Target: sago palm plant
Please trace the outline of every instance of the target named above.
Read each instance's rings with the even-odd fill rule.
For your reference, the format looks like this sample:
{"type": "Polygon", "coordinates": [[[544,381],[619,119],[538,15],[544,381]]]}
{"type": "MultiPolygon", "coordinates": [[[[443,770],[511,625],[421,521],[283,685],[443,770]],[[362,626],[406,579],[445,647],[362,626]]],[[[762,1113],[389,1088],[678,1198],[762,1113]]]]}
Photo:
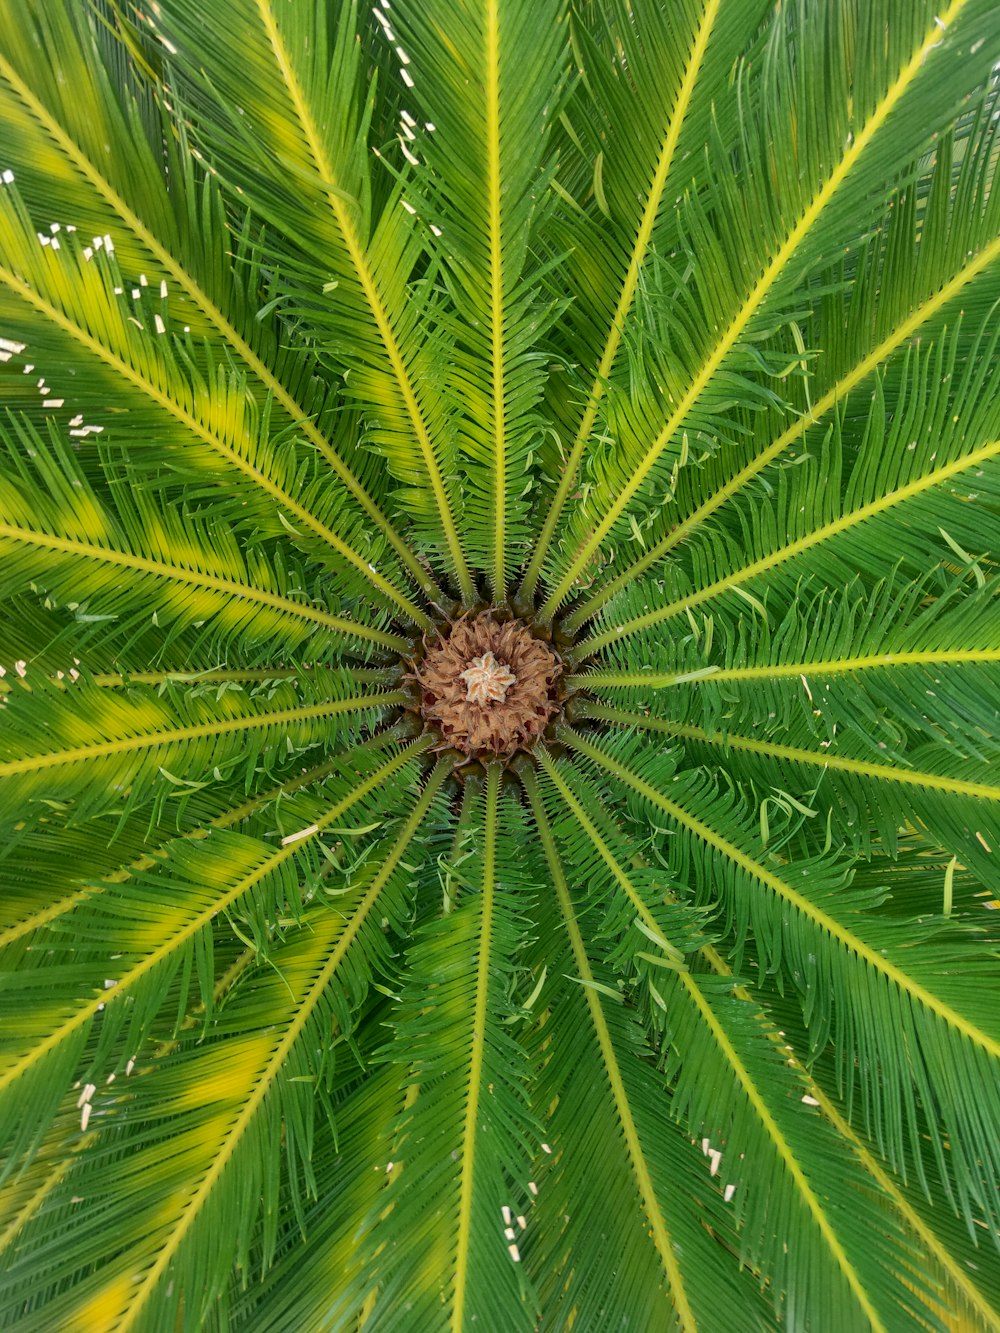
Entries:
{"type": "Polygon", "coordinates": [[[641,0],[70,0],[0,0],[0,438],[2,1018],[0,1324],[25,1330],[593,1330],[904,1330],[1000,1328],[1000,1005],[997,958],[1000,467],[1000,20],[989,0],[641,0]]]}

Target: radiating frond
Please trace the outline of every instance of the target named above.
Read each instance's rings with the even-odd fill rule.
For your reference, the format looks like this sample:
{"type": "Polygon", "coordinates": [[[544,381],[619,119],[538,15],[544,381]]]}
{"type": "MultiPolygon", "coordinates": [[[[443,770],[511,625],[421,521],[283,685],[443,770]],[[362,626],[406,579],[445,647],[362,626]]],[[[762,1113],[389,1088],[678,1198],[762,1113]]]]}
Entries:
{"type": "MultiPolygon", "coordinates": [[[[299,802],[311,822],[283,838],[276,848],[260,839],[220,830],[209,830],[201,840],[174,840],[148,868],[133,869],[128,878],[91,896],[69,922],[54,921],[48,928],[49,954],[62,958],[60,986],[56,989],[34,950],[12,949],[22,967],[16,992],[6,997],[5,1068],[0,1077],[0,1097],[38,1095],[44,1087],[47,1102],[59,1099],[97,1017],[101,1016],[98,1040],[88,1059],[88,1074],[110,1064],[112,1074],[132,1059],[169,994],[170,983],[179,978],[175,1012],[183,1012],[189,987],[196,984],[206,1005],[212,1000],[213,925],[222,916],[265,958],[276,933],[275,917],[287,917],[290,926],[301,916],[325,859],[338,866],[336,851],[322,843],[324,833],[359,802],[366,801],[369,823],[356,826],[370,832],[372,812],[384,822],[386,807],[400,794],[396,773],[425,746],[417,742],[393,755],[333,801],[319,793],[299,802]],[[103,940],[116,950],[114,979],[102,976],[109,966],[92,947],[103,940]]],[[[7,1117],[13,1167],[17,1152],[32,1146],[45,1126],[44,1114],[37,1122],[20,1124],[7,1117]]],[[[439,773],[427,799],[431,799],[444,774],[439,773]]]]}
{"type": "Polygon", "coordinates": [[[441,594],[376,503],[380,479],[363,454],[347,457],[348,440],[329,439],[323,428],[345,435],[329,413],[329,388],[318,379],[315,359],[283,347],[274,314],[265,319],[252,309],[253,282],[226,261],[227,248],[235,242],[241,260],[259,280],[259,263],[250,250],[246,231],[234,238],[229,230],[217,188],[190,157],[171,152],[169,189],[157,173],[156,152],[172,149],[169,121],[164,124],[134,78],[121,75],[121,49],[108,48],[90,15],[71,4],[47,5],[44,14],[33,14],[23,6],[5,5],[2,18],[8,47],[0,58],[0,114],[9,126],[6,141],[17,181],[27,196],[60,215],[57,229],[72,226],[92,240],[103,240],[110,220],[124,270],[131,274],[152,273],[176,325],[196,326],[201,336],[218,334],[236,362],[247,369],[247,388],[260,400],[273,396],[272,419],[277,430],[293,424],[328,462],[351,498],[392,544],[420,586],[433,597],[441,594]],[[31,58],[37,43],[44,47],[51,59],[42,65],[31,58]],[[133,193],[137,180],[142,180],[141,196],[133,193]]]}
{"type": "MultiPolygon", "coordinates": [[[[670,197],[678,198],[692,182],[697,157],[692,150],[719,109],[706,103],[704,90],[726,73],[765,11],[750,4],[739,23],[729,11],[721,22],[718,0],[638,11],[627,4],[611,4],[603,17],[604,31],[589,32],[582,24],[575,34],[575,54],[584,71],[565,115],[571,124],[558,173],[559,186],[580,205],[587,198],[589,215],[580,207],[571,217],[572,256],[565,277],[581,300],[570,304],[565,318],[574,322],[575,344],[590,354],[582,370],[593,378],[579,387],[586,394],[566,460],[527,569],[520,596],[531,599],[564,507],[578,481],[580,463],[591,442],[608,384],[619,362],[625,326],[643,282],[644,268],[656,253],[667,253],[672,245],[670,197]]],[[[575,395],[566,393],[567,408],[575,395]]]]}
{"type": "Polygon", "coordinates": [[[45,596],[48,606],[65,607],[79,627],[74,644],[85,647],[88,635],[130,641],[152,621],[161,640],[193,625],[212,624],[211,650],[217,661],[233,644],[252,661],[272,635],[281,634],[292,651],[307,641],[310,653],[322,655],[336,641],[406,649],[403,641],[383,628],[333,614],[315,598],[304,600],[288,594],[306,582],[305,572],[258,549],[242,550],[236,533],[207,518],[203,511],[163,503],[153,490],[127,488],[122,478],[114,478],[112,503],[94,493],[74,453],[54,428],[46,439],[26,424],[14,424],[5,432],[0,427],[0,447],[6,444],[4,477],[0,478],[0,592],[7,595],[31,588],[45,596]]]}
{"type": "Polygon", "coordinates": [[[3,743],[0,752],[0,812],[5,822],[30,813],[37,802],[55,799],[77,819],[153,800],[165,783],[195,785],[225,771],[231,780],[239,772],[266,771],[278,739],[287,756],[303,752],[338,734],[337,717],[349,718],[340,734],[356,737],[360,721],[373,723],[384,709],[403,700],[401,692],[383,691],[351,696],[349,679],[325,672],[264,690],[258,694],[235,687],[218,697],[175,688],[165,692],[138,685],[115,691],[103,690],[82,679],[70,683],[28,678],[5,698],[3,743]]]}
{"type": "MultiPolygon", "coordinates": [[[[956,67],[970,43],[995,41],[986,6],[956,0],[941,17],[921,5],[908,10],[904,24],[869,5],[855,38],[861,51],[883,24],[891,24],[895,45],[889,62],[863,71],[864,87],[848,71],[853,46],[828,30],[834,13],[800,6],[787,12],[784,41],[777,22],[757,78],[749,77],[745,102],[752,106],[758,86],[764,90],[759,121],[744,120],[739,147],[723,143],[709,146],[713,183],[710,207],[732,220],[732,226],[717,232],[705,201],[693,195],[684,222],[690,248],[700,258],[702,279],[672,293],[682,308],[697,301],[699,309],[673,317],[680,334],[699,326],[704,347],[699,354],[679,335],[672,381],[656,388],[661,424],[653,439],[638,428],[641,450],[622,449],[613,473],[606,468],[601,491],[580,515],[566,544],[569,557],[557,566],[559,577],[541,610],[542,619],[554,613],[647,480],[668,472],[679,453],[678,434],[682,431],[727,435],[718,410],[700,402],[709,385],[722,389],[724,411],[735,391],[749,402],[773,399],[775,390],[750,378],[759,363],[752,344],[765,343],[791,317],[803,273],[865,234],[874,180],[883,181],[909,157],[925,150],[931,126],[953,113],[955,91],[946,71],[956,67]],[[737,151],[746,165],[738,189],[723,159],[737,151]],[[798,151],[783,160],[772,149],[775,142],[793,143],[798,151]],[[743,221],[748,213],[761,225],[751,244],[743,221]],[[753,183],[769,197],[750,202],[746,193],[753,183]],[[907,113],[910,105],[920,105],[920,119],[907,113]],[[803,120],[793,132],[785,117],[803,120]]],[[[978,75],[984,79],[990,63],[986,59],[978,75]]]]}
{"type": "Polygon", "coordinates": [[[364,85],[353,5],[343,3],[329,25],[308,11],[266,0],[246,0],[218,15],[180,0],[142,17],[169,54],[197,52],[197,59],[177,61],[175,95],[189,101],[201,151],[227,176],[236,176],[243,196],[279,238],[289,307],[304,316],[327,348],[348,392],[369,416],[369,439],[406,487],[399,498],[450,563],[466,601],[474,600],[472,580],[456,523],[461,502],[454,481],[454,436],[434,395],[428,393],[426,378],[447,348],[428,349],[416,318],[422,308],[406,285],[420,258],[421,236],[399,190],[377,219],[370,214],[370,169],[365,133],[372,105],[364,85]],[[305,235],[299,222],[304,208],[316,233],[305,235]],[[242,55],[237,65],[230,56],[235,40],[242,55]]]}
{"type": "Polygon", "coordinates": [[[713,788],[695,769],[686,779],[674,777],[674,764],[647,753],[640,761],[631,737],[615,747],[631,756],[631,765],[579,735],[567,732],[565,738],[594,764],[622,782],[677,832],[671,848],[679,873],[695,874],[699,886],[709,880],[733,934],[737,966],[750,931],[763,974],[782,972],[800,992],[817,1049],[835,1028],[837,1046],[862,1082],[878,1077],[880,1094],[896,1104],[887,1125],[887,1150],[898,1159],[905,1141],[916,1151],[921,1134],[929,1134],[939,1170],[955,1174],[955,1187],[966,1198],[965,1209],[990,1209],[991,1145],[995,1141],[1000,1106],[987,1094],[990,1062],[1000,1056],[1000,1036],[992,1003],[985,1003],[980,978],[990,971],[990,952],[980,945],[976,959],[967,931],[917,917],[911,924],[877,910],[885,891],[859,875],[853,886],[844,862],[817,857],[772,867],[754,852],[759,830],[737,798],[713,788]],[[945,1130],[916,1111],[915,1091],[923,1108],[933,1107],[945,1130]],[[862,1013],[836,997],[865,993],[862,1013]],[[964,1162],[954,1149],[962,1141],[977,1145],[964,1162]],[[956,959],[961,952],[967,964],[956,974],[956,959]],[[666,772],[671,796],[662,792],[666,772]]]}
{"type": "Polygon", "coordinates": [[[600,1329],[608,1308],[629,1308],[645,1321],[690,1329],[716,1318],[752,1327],[760,1316],[753,1297],[735,1273],[715,1272],[718,1251],[706,1243],[706,1232],[725,1238],[730,1226],[720,1196],[689,1142],[667,1121],[664,1083],[642,1059],[643,1043],[608,970],[596,970],[588,958],[562,861],[535,784],[530,778],[528,787],[562,923],[550,907],[546,926],[563,942],[558,962],[561,975],[544,995],[550,1010],[531,1041],[548,1110],[548,1160],[540,1164],[529,1232],[530,1260],[551,1328],[570,1316],[585,1329],[600,1329]],[[629,1232],[612,1231],[610,1220],[630,1196],[642,1212],[629,1232]],[[590,1205],[580,1211],[570,1203],[585,1191],[590,1205]],[[601,1091],[580,1100],[584,1087],[601,1091]],[[711,1284],[702,1282],[706,1271],[713,1271],[711,1284]],[[555,1223],[562,1214],[565,1229],[555,1223]]]}
{"type": "Polygon", "coordinates": [[[367,1315],[372,1328],[392,1328],[404,1301],[417,1325],[439,1322],[457,1330],[474,1323],[530,1328],[533,1314],[520,1272],[518,1247],[506,1238],[502,1210],[518,1214],[528,1207],[527,1183],[536,1132],[527,1108],[525,1057],[505,1023],[513,1012],[509,959],[516,955],[530,901],[522,893],[519,907],[509,884],[498,883],[500,864],[508,877],[516,872],[511,811],[499,801],[499,769],[494,765],[487,774],[485,793],[476,803],[477,848],[474,857],[463,861],[462,882],[466,887],[457,906],[414,935],[387,1058],[397,1063],[403,1052],[413,1052],[404,1102],[390,1145],[391,1176],[366,1225],[362,1246],[371,1263],[367,1280],[375,1294],[367,1315]]]}
{"type": "Polygon", "coordinates": [[[416,114],[403,124],[404,155],[416,164],[411,177],[412,196],[438,243],[433,246],[463,317],[448,323],[452,338],[446,387],[455,400],[454,422],[464,466],[469,547],[479,566],[487,570],[493,603],[506,602],[510,574],[526,541],[531,459],[544,430],[538,407],[544,384],[544,354],[538,349],[539,335],[555,316],[550,301],[542,301],[532,269],[533,236],[545,225],[551,169],[550,129],[560,109],[567,22],[562,1],[489,0],[480,7],[438,0],[391,16],[413,87],[409,95],[416,114]],[[469,98],[469,88],[482,90],[480,100],[469,98]]]}
{"type": "MultiPolygon", "coordinates": [[[[704,433],[697,437],[698,468],[686,470],[694,450],[682,448],[660,507],[648,505],[642,518],[641,545],[627,536],[628,567],[585,599],[566,620],[574,631],[640,574],[663,560],[733,497],[742,494],[758,477],[780,475],[775,469],[803,460],[802,439],[811,426],[830,419],[849,393],[894,357],[902,357],[912,337],[939,333],[944,326],[956,323],[959,309],[974,319],[987,319],[995,298],[996,266],[1000,259],[1000,204],[990,187],[996,146],[995,89],[981,101],[965,140],[957,146],[948,135],[941,141],[925,184],[928,208],[917,207],[918,187],[906,186],[893,201],[892,213],[874,236],[865,237],[857,264],[840,266],[816,280],[809,322],[802,321],[822,355],[798,362],[799,376],[789,373],[783,383],[797,413],[789,425],[782,414],[742,413],[734,420],[730,447],[718,452],[704,433]],[[962,204],[947,212],[937,205],[951,193],[962,204]],[[886,283],[887,274],[906,279],[886,283]]],[[[786,357],[809,351],[797,322],[785,347],[786,357]]]]}

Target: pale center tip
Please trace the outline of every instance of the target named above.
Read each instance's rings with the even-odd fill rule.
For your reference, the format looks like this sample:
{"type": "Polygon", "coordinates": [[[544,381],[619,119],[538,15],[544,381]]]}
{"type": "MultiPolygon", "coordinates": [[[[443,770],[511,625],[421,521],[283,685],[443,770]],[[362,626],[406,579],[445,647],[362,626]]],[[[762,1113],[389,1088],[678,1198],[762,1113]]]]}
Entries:
{"type": "Polygon", "coordinates": [[[507,664],[498,662],[492,652],[488,651],[482,655],[472,659],[468,668],[460,674],[459,678],[467,684],[467,701],[482,705],[491,700],[503,703],[510,687],[516,683],[516,677],[507,664]]]}

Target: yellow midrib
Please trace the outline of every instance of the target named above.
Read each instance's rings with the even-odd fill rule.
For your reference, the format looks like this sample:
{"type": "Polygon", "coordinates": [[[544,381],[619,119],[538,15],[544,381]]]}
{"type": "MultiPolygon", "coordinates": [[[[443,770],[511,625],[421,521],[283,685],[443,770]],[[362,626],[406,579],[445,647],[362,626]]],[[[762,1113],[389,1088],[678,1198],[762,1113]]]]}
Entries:
{"type": "Polygon", "coordinates": [[[352,496],[385,535],[420,585],[428,593],[437,597],[439,590],[361,483],[301,406],[194,279],[150,231],[75,141],[70,137],[4,57],[0,53],[0,73],[80,172],[123,220],[126,225],[198,307],[285,410],[295,424],[332,466],[352,496]]]}
{"type": "Polygon", "coordinates": [[[858,670],[883,670],[888,668],[927,665],[932,666],[1000,662],[1000,649],[946,649],[890,652],[837,659],[818,660],[747,667],[706,669],[701,673],[588,672],[571,675],[566,678],[567,686],[576,689],[632,688],[663,689],[678,685],[792,677],[811,677],[849,673],[858,670]]]}
{"type": "Polygon", "coordinates": [[[171,415],[185,427],[258,485],[280,505],[334,549],[344,559],[362,573],[366,580],[403,610],[416,623],[427,629],[432,623],[422,610],[385,578],[374,570],[368,562],[264,473],[254,466],[168,394],[65,315],[7,268],[0,266],[0,279],[17,294],[171,415]]]}
{"type": "Polygon", "coordinates": [[[103,990],[81,1009],[76,1010],[55,1032],[33,1046],[29,1052],[0,1075],[0,1092],[4,1091],[27,1070],[36,1065],[61,1043],[91,1020],[106,1004],[114,1002],[173,952],[229,908],[261,879],[315,838],[332,822],[343,814],[416,753],[428,747],[419,740],[393,757],[318,820],[315,831],[275,851],[262,866],[247,876],[133,968],[110,990],[103,990]]]}
{"type": "Polygon", "coordinates": [[[59,766],[182,742],[289,723],[404,702],[405,696],[401,690],[331,701],[267,713],[234,718],[106,741],[0,763],[0,780],[59,766]]]}
{"type": "MultiPolygon", "coordinates": [[[[277,1046],[254,1090],[228,1134],[225,1144],[216,1156],[198,1188],[187,1204],[183,1218],[159,1253],[157,1260],[143,1276],[141,1285],[132,1294],[128,1308],[117,1327],[120,1333],[132,1327],[192,1226],[202,1206],[230,1161],[258,1110],[287,1061],[288,1056],[354,940],[373,909],[389,878],[398,865],[435,795],[452,767],[447,761],[439,761],[386,859],[347,922],[329,958],[299,1006],[298,1012],[277,1046]]],[[[336,816],[331,812],[323,821],[324,827],[336,816]]]]}
{"type": "MultiPolygon", "coordinates": [[[[821,1206],[813,1191],[797,1168],[797,1160],[780,1129],[757,1097],[753,1081],[740,1061],[734,1068],[755,1110],[761,1117],[776,1150],[790,1172],[848,1281],[869,1313],[861,1284],[841,1245],[827,1222],[821,1206]]],[[[654,933],[660,934],[660,928],[633,884],[559,772],[546,750],[536,751],[547,773],[558,789],[620,886],[627,895],[637,914],[654,933]]],[[[682,983],[697,1004],[701,998],[695,979],[684,971],[680,976],[682,983]]],[[[710,961],[717,960],[721,966],[725,966],[714,949],[707,945],[700,950],[710,961]]],[[[727,1040],[722,1052],[730,1062],[735,1053],[727,1040]]],[[[712,1025],[713,1037],[719,1038],[717,1025],[712,1025]]],[[[745,991],[744,998],[751,999],[745,991]]],[[[673,895],[666,895],[674,902],[673,895]]]]}
{"type": "Polygon", "coordinates": [[[967,1273],[901,1192],[894,1181],[864,1144],[827,1095],[795,1061],[796,1065],[808,1080],[809,1093],[819,1104],[819,1108],[841,1136],[850,1142],[862,1167],[889,1197],[906,1224],[917,1237],[982,1319],[984,1328],[1000,1329],[1000,1321],[995,1310],[987,1304],[983,1295],[970,1279],[967,1273]]]}
{"type": "Polygon", "coordinates": [[[485,86],[491,347],[491,366],[494,466],[493,592],[495,604],[506,601],[507,449],[504,384],[505,370],[504,326],[504,280],[501,238],[502,232],[498,0],[488,0],[486,11],[485,86]]]}
{"type": "MultiPolygon", "coordinates": [[[[103,876],[100,883],[90,884],[64,897],[0,932],[0,953],[17,940],[40,929],[51,921],[69,912],[80,903],[103,893],[107,885],[124,882],[133,875],[154,867],[157,863],[154,855],[144,854],[120,869],[103,876]]],[[[334,761],[327,760],[286,784],[272,789],[259,797],[245,801],[209,821],[206,827],[199,827],[180,834],[170,840],[200,841],[207,836],[209,829],[226,829],[282,795],[286,796],[320,780],[335,769],[334,761]]],[[[388,733],[383,733],[379,739],[388,738],[388,733]]]]}
{"type": "MultiPolygon", "coordinates": [[[[450,552],[465,600],[475,601],[475,587],[467,565],[432,442],[390,319],[353,221],[341,195],[334,172],[284,44],[269,0],[257,0],[258,10],[291,101],[356,276],[377,327],[384,348],[416,435],[450,552]]],[[[425,628],[431,627],[428,619],[425,628]]]]}
{"type": "Polygon", "coordinates": [[[482,918],[479,934],[475,1006],[473,1016],[468,1093],[463,1124],[459,1205],[456,1233],[454,1292],[450,1324],[454,1333],[463,1333],[472,1227],[472,1209],[477,1136],[476,1125],[481,1094],[493,935],[493,917],[495,906],[496,841],[500,772],[500,764],[493,763],[488,767],[487,777],[481,906],[482,918]]]}
{"type": "Polygon", "coordinates": [[[696,528],[830,411],[893,352],[950,301],[983,270],[1000,257],[1000,237],[986,246],[955,276],[897,326],[876,348],[841,379],[807,412],[685,519],[678,524],[632,566],[600,589],[566,619],[566,628],[574,633],[625,585],[639,576],[662,556],[679,544],[696,528]]]}
{"type": "MultiPolygon", "coordinates": [[[[59,1163],[47,1163],[43,1181],[26,1200],[20,1209],[13,1215],[12,1219],[0,1234],[0,1256],[7,1249],[27,1223],[35,1216],[46,1200],[62,1182],[74,1163],[73,1155],[64,1157],[59,1163]]],[[[8,1201],[0,1197],[0,1205],[3,1209],[3,1216],[10,1216],[8,1201]]],[[[64,1149],[64,1143],[60,1142],[59,1146],[64,1149]]]]}
{"type": "MultiPolygon", "coordinates": [[[[820,1103],[821,1110],[840,1132],[852,1141],[863,1166],[891,1196],[906,1221],[928,1245],[935,1256],[978,1309],[983,1310],[982,1298],[947,1252],[914,1211],[812,1079],[795,1062],[808,1084],[810,1092],[820,1103]]],[[[661,933],[658,926],[626,872],[622,868],[560,773],[545,749],[535,751],[546,771],[635,909],[637,914],[654,933],[661,933]]],[[[814,1194],[806,1183],[806,1201],[824,1234],[849,1281],[853,1272],[840,1245],[827,1226],[814,1194]]],[[[767,1115],[764,1122],[782,1159],[789,1168],[796,1164],[793,1176],[800,1191],[804,1183],[797,1171],[796,1159],[771,1117],[767,1115]]],[[[700,950],[716,971],[728,976],[733,974],[712,946],[705,946],[700,950]]],[[[690,975],[682,974],[680,979],[697,1004],[701,993],[695,991],[696,983],[690,975]]],[[[742,1062],[737,1073],[749,1097],[752,1080],[748,1084],[742,1062]]],[[[736,987],[742,999],[753,1002],[746,987],[736,987]]],[[[861,1288],[852,1282],[856,1294],[861,1294],[861,1288]]],[[[757,1099],[752,1098],[755,1109],[759,1111],[757,1099]]]]}
{"type": "MultiPolygon", "coordinates": [[[[665,1272],[680,1327],[687,1333],[696,1333],[697,1323],[688,1298],[685,1280],[678,1263],[671,1238],[657,1198],[600,1001],[562,867],[534,777],[529,775],[528,790],[537,825],[566,927],[580,979],[588,983],[583,987],[632,1168],[656,1248],[665,1272]]],[[[538,753],[550,773],[551,760],[542,746],[538,753]]]]}
{"type": "Polygon", "coordinates": [[[692,382],[679,404],[604,517],[584,544],[539,613],[541,619],[551,618],[570,590],[575,580],[597,552],[616,521],[627,507],[707,384],[761,306],[801,242],[923,65],[929,52],[940,40],[941,24],[950,25],[967,0],[954,0],[943,17],[935,22],[920,48],[907,64],[787,237],[751,294],[692,382]]]}
{"type": "Polygon", "coordinates": [[[168,564],[114,549],[7,524],[0,523],[0,540],[6,539],[123,568],[151,574],[171,582],[177,582],[205,588],[244,600],[255,601],[296,618],[312,620],[344,634],[365,638],[405,651],[405,641],[333,615],[304,603],[297,603],[280,595],[216,576],[168,564]]]}
{"type": "Polygon", "coordinates": [[[1000,786],[962,780],[918,770],[896,768],[826,752],[818,752],[736,734],[710,734],[697,726],[587,703],[584,716],[616,722],[622,725],[657,731],[704,743],[820,767],[840,770],[879,780],[928,788],[990,801],[1000,801],[1000,786]]]}
{"type": "Polygon", "coordinates": [[[780,898],[793,906],[839,944],[889,980],[895,987],[994,1058],[1000,1058],[1000,1044],[926,989],[880,953],[873,949],[776,875],[673,801],[659,793],[641,778],[613,759],[584,737],[565,726],[560,729],[560,736],[645,798],[708,845],[714,847],[748,874],[773,890],[780,898]]]}
{"type": "Polygon", "coordinates": [[[626,317],[631,307],[684,121],[721,0],[708,0],[689,58],[675,104],[672,109],[621,291],[597,370],[574,442],[526,573],[521,595],[525,597],[533,596],[542,565],[559,518],[576,478],[584,450],[594,425],[623,334],[626,317]]]}
{"type": "Polygon", "coordinates": [[[887,1333],[886,1327],[872,1304],[861,1279],[833,1229],[819,1200],[802,1170],[798,1160],[762,1098],[756,1085],[691,974],[683,973],[679,978],[718,1047],[722,1052],[759,1120],[764,1126],[787,1170],[795,1182],[798,1189],[859,1304],[870,1322],[873,1333],[887,1333]]]}
{"type": "MultiPolygon", "coordinates": [[[[769,1039],[782,1048],[782,1058],[799,1073],[809,1093],[816,1101],[822,1114],[831,1122],[836,1130],[853,1144],[856,1155],[862,1167],[891,1198],[894,1205],[905,1221],[983,1319],[984,1325],[1000,1333],[1000,1324],[995,1313],[958,1263],[911,1205],[809,1072],[793,1054],[780,1033],[773,1029],[768,1032],[769,1039]]],[[[699,951],[717,975],[732,979],[734,974],[713,945],[705,945],[699,951]]],[[[759,1009],[759,1005],[745,984],[738,983],[733,986],[733,996],[759,1009]]]]}
{"type": "Polygon", "coordinates": [[[932,471],[816,529],[803,537],[685,597],[592,637],[581,645],[578,657],[590,656],[611,643],[682,614],[726,592],[829,539],[889,509],[918,495],[963,471],[988,461],[1000,453],[1000,441],[992,441],[973,452],[932,471]]]}

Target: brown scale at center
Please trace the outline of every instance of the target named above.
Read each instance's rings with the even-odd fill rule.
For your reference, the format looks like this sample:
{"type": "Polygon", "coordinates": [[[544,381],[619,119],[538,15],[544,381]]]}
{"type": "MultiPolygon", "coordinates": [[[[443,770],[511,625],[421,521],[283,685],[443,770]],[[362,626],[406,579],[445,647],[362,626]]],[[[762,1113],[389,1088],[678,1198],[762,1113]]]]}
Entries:
{"type": "Polygon", "coordinates": [[[547,643],[535,638],[522,620],[496,620],[489,611],[454,622],[441,636],[426,643],[426,652],[413,674],[421,689],[421,713],[426,723],[440,731],[442,738],[439,748],[454,748],[470,756],[507,756],[534,745],[560,707],[559,678],[564,668],[547,643]]]}

